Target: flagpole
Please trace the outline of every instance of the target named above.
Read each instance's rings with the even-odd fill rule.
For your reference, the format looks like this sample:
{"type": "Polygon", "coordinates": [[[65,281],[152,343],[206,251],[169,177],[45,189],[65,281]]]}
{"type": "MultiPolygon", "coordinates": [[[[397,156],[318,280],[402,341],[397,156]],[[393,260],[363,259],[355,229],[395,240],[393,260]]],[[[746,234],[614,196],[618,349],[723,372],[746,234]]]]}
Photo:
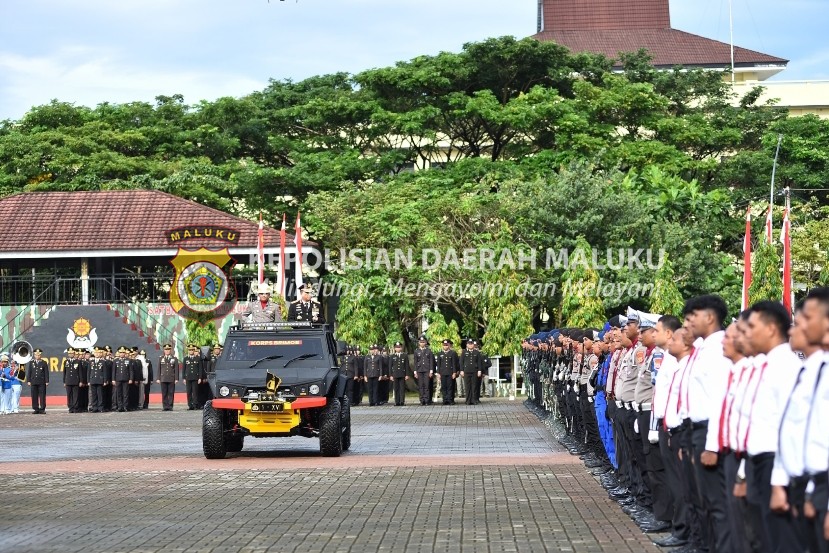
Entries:
{"type": "Polygon", "coordinates": [[[296,295],[298,300],[301,299],[300,287],[303,283],[302,270],[302,241],[301,228],[300,213],[298,210],[295,226],[295,242],[297,249],[295,272],[295,277],[296,295]]]}
{"type": "Polygon", "coordinates": [[[262,215],[260,210],[260,216],[258,230],[257,258],[258,274],[258,284],[264,284],[264,229],[262,215]]]}
{"type": "Polygon", "coordinates": [[[730,34],[730,45],[731,67],[731,80],[732,86],[735,82],[735,63],[734,46],[733,23],[733,17],[732,0],[729,0],[729,12],[730,34]]]}
{"type": "Polygon", "coordinates": [[[275,292],[282,296],[285,300],[285,272],[286,262],[285,264],[286,256],[285,252],[286,246],[286,216],[283,212],[283,218],[280,233],[280,255],[277,270],[277,288],[275,292]]]}
{"type": "Polygon", "coordinates": [[[752,279],[751,253],[751,208],[749,204],[747,209],[746,218],[746,224],[744,242],[744,269],[741,311],[744,311],[749,306],[749,291],[752,279]]]}
{"type": "Polygon", "coordinates": [[[792,294],[792,277],[791,240],[790,201],[790,189],[786,186],[784,193],[786,198],[782,233],[783,249],[783,295],[782,302],[787,311],[791,314],[793,301],[792,294]]]}

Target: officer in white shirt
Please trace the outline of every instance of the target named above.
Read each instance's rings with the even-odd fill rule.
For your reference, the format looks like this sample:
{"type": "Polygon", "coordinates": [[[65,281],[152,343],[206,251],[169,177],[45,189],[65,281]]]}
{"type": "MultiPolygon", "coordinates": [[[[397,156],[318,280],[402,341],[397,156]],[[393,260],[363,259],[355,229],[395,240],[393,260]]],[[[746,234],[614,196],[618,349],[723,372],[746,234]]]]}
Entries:
{"type": "Polygon", "coordinates": [[[743,402],[742,415],[747,417],[745,445],[746,459],[746,489],[751,525],[761,540],[765,551],[775,551],[792,536],[788,534],[789,527],[779,516],[773,515],[770,509],[771,487],[771,478],[779,437],[778,433],[784,408],[793,389],[802,364],[787,342],[792,318],[779,301],[762,301],[752,305],[747,327],[746,338],[754,351],[766,354],[765,360],[753,376],[756,384],[749,400],[743,402]]]}

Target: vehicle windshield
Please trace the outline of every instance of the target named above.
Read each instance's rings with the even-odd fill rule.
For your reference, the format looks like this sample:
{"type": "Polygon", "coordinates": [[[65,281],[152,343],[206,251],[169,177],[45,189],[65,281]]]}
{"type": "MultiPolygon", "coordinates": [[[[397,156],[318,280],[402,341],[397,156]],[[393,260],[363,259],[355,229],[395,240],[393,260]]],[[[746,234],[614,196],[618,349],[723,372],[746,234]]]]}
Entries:
{"type": "Polygon", "coordinates": [[[259,360],[260,366],[268,365],[268,360],[282,360],[276,362],[280,367],[286,360],[297,359],[320,359],[323,355],[323,344],[319,338],[311,337],[275,337],[271,336],[262,338],[254,337],[242,337],[230,339],[225,348],[227,353],[226,361],[234,363],[238,362],[242,366],[246,368],[259,360]]]}

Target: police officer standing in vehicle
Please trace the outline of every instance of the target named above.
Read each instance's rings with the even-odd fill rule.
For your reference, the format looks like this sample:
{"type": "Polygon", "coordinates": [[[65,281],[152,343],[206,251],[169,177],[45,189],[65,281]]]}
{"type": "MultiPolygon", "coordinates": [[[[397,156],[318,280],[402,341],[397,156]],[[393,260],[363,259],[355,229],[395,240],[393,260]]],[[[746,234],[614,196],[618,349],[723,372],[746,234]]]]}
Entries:
{"type": "Polygon", "coordinates": [[[158,377],[157,382],[161,385],[162,403],[162,407],[164,411],[173,411],[175,386],[179,378],[179,361],[172,353],[172,344],[165,344],[163,347],[163,354],[159,360],[158,377]]]}
{"type": "Polygon", "coordinates": [[[310,284],[304,284],[299,287],[301,294],[301,298],[291,303],[289,307],[288,316],[288,321],[304,321],[319,324],[325,323],[325,319],[319,302],[312,300],[312,295],[313,291],[310,284]]]}
{"type": "Polygon", "coordinates": [[[28,384],[31,388],[33,414],[41,414],[45,413],[46,401],[46,388],[49,383],[49,370],[47,362],[42,359],[42,349],[36,348],[33,353],[35,358],[29,363],[26,371],[28,384]]]}
{"type": "Polygon", "coordinates": [[[394,386],[395,406],[403,406],[405,403],[405,396],[406,388],[405,384],[408,379],[408,373],[410,365],[408,355],[402,349],[404,345],[400,342],[394,343],[394,353],[390,355],[389,362],[390,376],[394,386]]]}

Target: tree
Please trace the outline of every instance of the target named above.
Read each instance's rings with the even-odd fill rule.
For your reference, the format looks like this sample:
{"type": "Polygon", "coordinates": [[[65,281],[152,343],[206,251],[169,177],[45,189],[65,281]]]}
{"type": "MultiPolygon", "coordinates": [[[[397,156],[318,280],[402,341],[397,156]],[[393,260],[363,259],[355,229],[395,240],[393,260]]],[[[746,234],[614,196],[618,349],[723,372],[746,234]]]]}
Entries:
{"type": "Polygon", "coordinates": [[[576,247],[562,278],[562,299],[560,311],[561,323],[570,326],[582,328],[587,327],[600,326],[606,318],[603,303],[599,295],[599,276],[590,265],[592,258],[590,244],[582,237],[578,237],[576,247]]]}
{"type": "Polygon", "coordinates": [[[681,315],[684,303],[683,298],[676,285],[673,267],[669,257],[666,255],[662,265],[655,275],[655,283],[650,305],[649,310],[653,313],[679,316],[681,315]]]}
{"type": "Polygon", "coordinates": [[[781,260],[776,245],[763,242],[754,249],[752,263],[752,281],[749,291],[749,305],[764,300],[781,301],[782,295],[781,260]]]}

